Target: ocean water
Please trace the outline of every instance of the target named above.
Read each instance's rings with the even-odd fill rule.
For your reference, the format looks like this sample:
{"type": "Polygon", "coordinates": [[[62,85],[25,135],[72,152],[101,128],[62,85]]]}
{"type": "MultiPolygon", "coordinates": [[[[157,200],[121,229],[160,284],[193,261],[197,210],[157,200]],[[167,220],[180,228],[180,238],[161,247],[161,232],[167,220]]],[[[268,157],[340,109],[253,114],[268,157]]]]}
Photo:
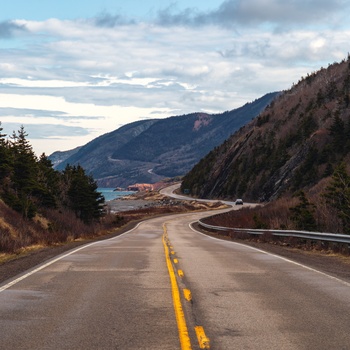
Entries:
{"type": "Polygon", "coordinates": [[[105,197],[105,201],[109,201],[114,199],[129,195],[135,193],[132,191],[114,191],[114,188],[98,188],[97,191],[101,193],[105,197]]]}

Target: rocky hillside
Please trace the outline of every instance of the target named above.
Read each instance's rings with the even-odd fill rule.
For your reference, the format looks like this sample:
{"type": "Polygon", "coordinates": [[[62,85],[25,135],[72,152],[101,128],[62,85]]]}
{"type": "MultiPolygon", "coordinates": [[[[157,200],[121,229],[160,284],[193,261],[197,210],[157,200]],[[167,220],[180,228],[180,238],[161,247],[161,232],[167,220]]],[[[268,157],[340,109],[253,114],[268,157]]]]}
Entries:
{"type": "Polygon", "coordinates": [[[86,171],[94,177],[100,186],[117,187],[124,187],[136,183],[154,183],[166,177],[172,177],[184,175],[203,157],[211,150],[219,145],[241,127],[250,121],[262,111],[273,99],[277,93],[270,93],[240,108],[220,114],[213,115],[202,113],[198,113],[161,119],[144,120],[128,124],[110,133],[104,135],[75,150],[67,152],[65,158],[65,152],[55,152],[49,157],[55,164],[56,169],[64,169],[67,164],[74,165],[80,164],[86,171]]]}
{"type": "Polygon", "coordinates": [[[182,187],[197,196],[211,198],[231,198],[242,197],[247,200],[258,201],[268,201],[278,197],[285,193],[291,193],[300,189],[309,190],[331,174],[340,161],[349,164],[350,156],[350,58],[340,63],[336,63],[304,77],[290,89],[282,93],[258,116],[221,145],[212,151],[203,159],[185,176],[182,187]]]}

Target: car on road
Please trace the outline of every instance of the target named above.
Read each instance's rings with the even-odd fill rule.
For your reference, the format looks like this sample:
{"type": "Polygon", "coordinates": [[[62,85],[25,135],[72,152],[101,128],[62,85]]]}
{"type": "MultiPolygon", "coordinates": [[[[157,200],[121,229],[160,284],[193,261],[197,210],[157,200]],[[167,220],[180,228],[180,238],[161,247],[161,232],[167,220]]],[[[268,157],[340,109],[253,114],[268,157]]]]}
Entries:
{"type": "Polygon", "coordinates": [[[236,205],[243,205],[243,200],[241,199],[236,199],[235,204],[236,205]]]}

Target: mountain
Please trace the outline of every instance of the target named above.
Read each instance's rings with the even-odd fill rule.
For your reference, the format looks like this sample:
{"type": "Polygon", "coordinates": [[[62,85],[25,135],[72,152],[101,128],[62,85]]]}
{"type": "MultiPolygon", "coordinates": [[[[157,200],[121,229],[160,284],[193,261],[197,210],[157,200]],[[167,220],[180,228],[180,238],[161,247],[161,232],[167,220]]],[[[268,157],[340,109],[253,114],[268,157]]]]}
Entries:
{"type": "Polygon", "coordinates": [[[218,114],[195,113],[161,119],[142,120],[128,124],[116,130],[96,138],[87,144],[77,149],[65,152],[55,152],[48,158],[55,163],[55,169],[63,170],[67,164],[74,165],[80,164],[98,182],[99,186],[114,187],[125,187],[134,183],[153,183],[168,177],[182,176],[186,173],[203,157],[211,150],[219,145],[233,133],[261,112],[275,97],[278,93],[274,92],[266,95],[237,109],[218,114]]]}
{"type": "Polygon", "coordinates": [[[233,198],[242,197],[246,200],[257,201],[269,201],[282,195],[302,189],[309,191],[314,188],[330,175],[341,162],[350,163],[350,62],[349,58],[329,66],[302,78],[298,83],[282,93],[261,113],[222,144],[213,150],[195,166],[183,179],[182,188],[202,198],[233,198]]]}
{"type": "Polygon", "coordinates": [[[51,163],[52,161],[53,166],[55,166],[63,162],[70,157],[77,153],[81,147],[77,147],[73,149],[68,151],[58,151],[53,153],[50,157],[51,163]]]}

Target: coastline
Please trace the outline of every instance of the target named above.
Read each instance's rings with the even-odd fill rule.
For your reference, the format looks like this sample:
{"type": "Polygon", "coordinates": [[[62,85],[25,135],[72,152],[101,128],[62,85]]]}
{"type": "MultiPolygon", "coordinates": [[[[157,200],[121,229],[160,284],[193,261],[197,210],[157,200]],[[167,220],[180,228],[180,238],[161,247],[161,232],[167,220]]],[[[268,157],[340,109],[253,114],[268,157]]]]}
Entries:
{"type": "Polygon", "coordinates": [[[136,210],[151,207],[158,205],[160,203],[157,201],[152,201],[141,199],[128,199],[128,196],[127,196],[116,199],[110,200],[111,201],[106,201],[106,204],[111,213],[115,213],[127,211],[136,210]]]}

